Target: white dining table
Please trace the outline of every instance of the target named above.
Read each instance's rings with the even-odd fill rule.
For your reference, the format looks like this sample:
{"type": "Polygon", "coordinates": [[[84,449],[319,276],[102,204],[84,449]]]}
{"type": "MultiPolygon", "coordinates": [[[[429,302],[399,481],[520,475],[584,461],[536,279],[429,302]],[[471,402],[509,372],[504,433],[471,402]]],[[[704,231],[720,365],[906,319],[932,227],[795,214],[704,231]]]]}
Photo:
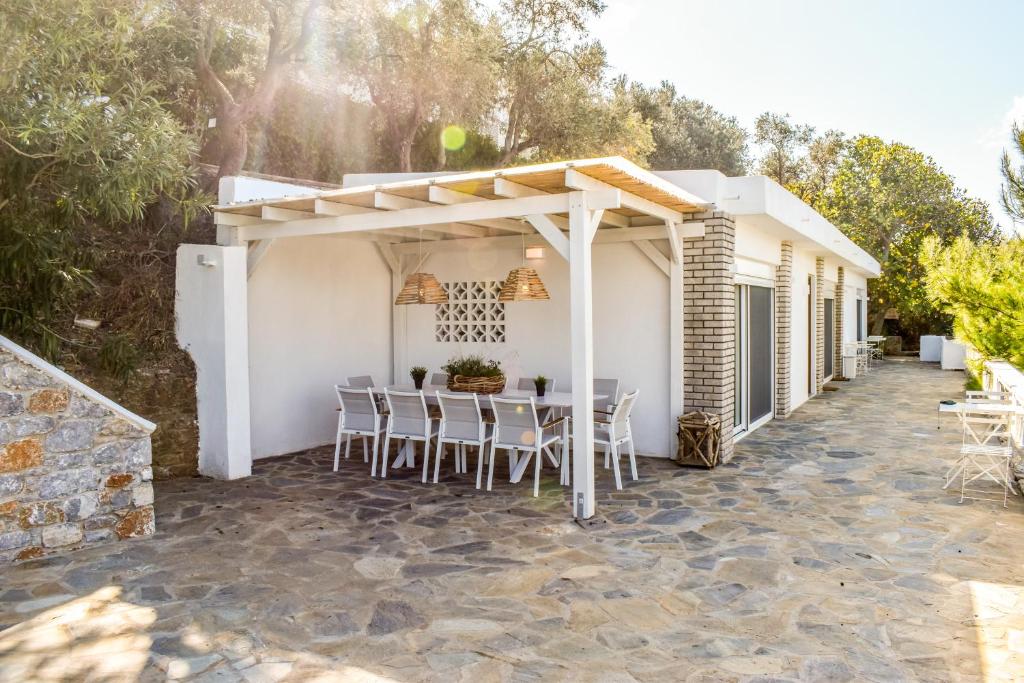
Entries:
{"type": "MultiPolygon", "coordinates": [[[[524,399],[532,397],[537,408],[547,408],[549,412],[559,409],[567,409],[572,407],[572,392],[546,392],[544,396],[537,396],[535,391],[508,388],[497,394],[478,395],[482,409],[489,407],[488,396],[511,399],[524,399]]],[[[412,442],[407,441],[391,467],[415,467],[412,442]]],[[[424,383],[422,390],[427,403],[433,405],[438,403],[436,392],[456,394],[466,393],[450,391],[446,385],[436,385],[424,383]]],[[[376,395],[383,397],[386,389],[393,391],[416,392],[417,390],[413,384],[396,384],[385,387],[373,387],[372,391],[376,395]]],[[[520,481],[528,464],[528,460],[524,458],[514,465],[510,480],[514,483],[520,481]]],[[[568,420],[562,422],[563,449],[567,447],[569,434],[568,420]]],[[[562,485],[568,485],[568,471],[559,463],[554,463],[562,469],[562,485]]],[[[604,394],[594,394],[593,398],[595,405],[602,401],[607,401],[610,397],[604,394]]]]}

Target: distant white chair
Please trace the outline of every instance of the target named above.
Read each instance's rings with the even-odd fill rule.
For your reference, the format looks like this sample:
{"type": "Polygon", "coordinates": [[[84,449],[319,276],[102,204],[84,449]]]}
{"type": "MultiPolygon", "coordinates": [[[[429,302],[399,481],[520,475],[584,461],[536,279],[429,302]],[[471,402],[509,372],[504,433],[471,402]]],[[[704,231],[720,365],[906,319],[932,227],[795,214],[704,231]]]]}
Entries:
{"type": "Polygon", "coordinates": [[[615,406],[611,413],[606,413],[606,419],[595,420],[595,428],[594,443],[598,446],[603,446],[607,469],[609,458],[613,464],[616,488],[622,490],[622,485],[619,461],[622,445],[627,447],[630,464],[631,476],[635,482],[638,478],[635,451],[632,435],[630,417],[638,396],[639,390],[625,394],[615,406]]]}
{"type": "Polygon", "coordinates": [[[409,451],[408,466],[415,466],[415,442],[424,443],[424,459],[422,481],[426,481],[430,440],[438,434],[428,411],[426,402],[422,391],[409,392],[395,391],[385,388],[385,397],[390,412],[385,435],[381,478],[386,478],[390,441],[394,439],[405,441],[409,451]]]}
{"type": "MultiPolygon", "coordinates": [[[[511,478],[512,483],[520,481],[532,457],[534,464],[534,496],[539,495],[540,473],[544,452],[555,462],[564,464],[561,458],[555,458],[550,449],[557,444],[564,455],[562,435],[548,431],[561,423],[565,418],[560,418],[541,424],[533,396],[522,399],[503,399],[490,395],[490,401],[495,421],[490,448],[487,490],[491,491],[497,449],[509,451],[511,478]],[[519,451],[526,454],[521,461],[518,457],[519,451]]],[[[477,486],[481,485],[482,459],[478,463],[477,486]]]]}
{"type": "Polygon", "coordinates": [[[1010,393],[1005,391],[971,390],[965,391],[966,403],[977,404],[1008,404],[1012,403],[1012,397],[1010,393]]]}
{"type": "Polygon", "coordinates": [[[446,386],[448,381],[448,373],[433,373],[431,376],[430,384],[437,386],[446,386]]]}
{"type": "Polygon", "coordinates": [[[369,375],[357,376],[348,377],[348,385],[352,388],[371,388],[376,386],[373,377],[369,375]]]}
{"type": "Polygon", "coordinates": [[[478,449],[478,472],[477,489],[480,485],[480,471],[484,457],[484,447],[491,438],[484,420],[476,394],[450,394],[437,391],[436,394],[441,413],[435,458],[433,482],[438,484],[440,465],[446,443],[454,445],[455,470],[457,474],[467,472],[467,447],[474,446],[478,449]]]}
{"type": "Polygon", "coordinates": [[[376,400],[369,388],[359,389],[334,385],[339,402],[339,412],[334,463],[334,472],[338,471],[342,435],[346,437],[345,460],[349,459],[350,455],[352,435],[361,437],[363,445],[364,462],[368,462],[367,437],[373,437],[373,458],[371,468],[371,477],[374,474],[376,467],[380,433],[385,430],[378,409],[376,400]]]}
{"type": "MultiPolygon", "coordinates": [[[[534,377],[520,377],[517,381],[517,390],[529,391],[530,390],[535,390],[536,386],[535,387],[534,377]]],[[[548,378],[545,388],[545,391],[549,391],[554,392],[556,381],[552,378],[548,378]]]]}
{"type": "Polygon", "coordinates": [[[595,378],[593,381],[593,395],[597,396],[600,395],[607,396],[607,399],[602,399],[600,405],[594,407],[607,411],[611,411],[618,402],[619,388],[619,380],[607,378],[595,378]]]}
{"type": "MultiPolygon", "coordinates": [[[[1006,507],[1009,493],[1016,495],[1011,478],[1011,462],[1013,455],[1010,427],[1011,419],[1009,414],[1002,415],[993,413],[982,403],[969,404],[963,406],[961,410],[961,419],[963,430],[963,439],[960,452],[959,471],[961,482],[961,503],[966,497],[967,492],[982,492],[966,488],[968,484],[979,479],[987,479],[1000,485],[1003,490],[1003,506],[1006,507]]],[[[947,487],[950,482],[947,475],[947,487]]]]}

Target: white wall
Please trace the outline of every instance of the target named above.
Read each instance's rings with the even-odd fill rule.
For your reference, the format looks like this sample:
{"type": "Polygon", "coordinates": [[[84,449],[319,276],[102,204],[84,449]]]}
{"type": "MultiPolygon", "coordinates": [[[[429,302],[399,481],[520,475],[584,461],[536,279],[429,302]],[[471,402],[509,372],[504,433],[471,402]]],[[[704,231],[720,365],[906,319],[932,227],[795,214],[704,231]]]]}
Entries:
{"type": "Polygon", "coordinates": [[[808,289],[808,276],[814,276],[816,267],[814,254],[806,250],[795,247],[793,257],[792,333],[791,340],[791,408],[795,409],[811,397],[808,388],[809,378],[808,355],[810,351],[809,331],[808,327],[809,317],[814,311],[809,312],[808,289]]]}
{"type": "MultiPolygon", "coordinates": [[[[669,279],[631,244],[606,244],[593,247],[594,377],[619,378],[621,392],[639,388],[641,394],[632,420],[638,453],[668,457],[675,417],[669,414],[669,279]]],[[[530,260],[529,265],[536,268],[550,294],[551,301],[506,303],[506,344],[443,343],[435,341],[435,306],[406,306],[401,313],[406,316],[408,333],[406,353],[409,365],[424,365],[433,373],[454,354],[479,353],[498,359],[510,380],[542,374],[556,380],[556,391],[570,390],[569,278],[568,265],[548,246],[544,260],[530,260]]],[[[511,268],[521,265],[522,249],[486,249],[446,252],[431,256],[423,268],[444,281],[502,280],[511,268]]]]}
{"type": "Polygon", "coordinates": [[[334,384],[345,384],[348,376],[370,374],[380,383],[387,383],[391,370],[391,273],[372,243],[329,237],[305,237],[276,240],[249,279],[248,302],[252,448],[253,458],[267,457],[334,442],[337,401],[332,388],[334,384]]]}

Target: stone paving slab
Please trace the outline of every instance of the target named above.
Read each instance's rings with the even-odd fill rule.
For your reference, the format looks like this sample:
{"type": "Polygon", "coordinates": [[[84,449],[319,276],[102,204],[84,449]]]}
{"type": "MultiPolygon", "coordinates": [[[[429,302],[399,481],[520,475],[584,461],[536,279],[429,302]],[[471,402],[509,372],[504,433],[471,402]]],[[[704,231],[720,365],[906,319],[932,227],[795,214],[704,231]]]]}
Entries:
{"type": "Polygon", "coordinates": [[[497,484],[493,492],[476,492],[470,478],[447,473],[439,486],[420,484],[418,470],[402,470],[384,482],[372,480],[356,456],[334,475],[330,448],[258,462],[250,479],[230,483],[199,479],[167,481],[156,488],[157,535],[149,539],[38,560],[0,570],[0,680],[399,681],[792,681],[1019,680],[1024,677],[1024,514],[1020,496],[1008,508],[940,491],[941,478],[960,440],[954,422],[936,431],[935,402],[962,392],[962,376],[913,362],[888,361],[880,370],[811,401],[787,420],[768,424],[738,444],[735,460],[716,471],[681,469],[666,461],[640,460],[640,480],[615,493],[607,472],[599,470],[598,517],[580,526],[569,520],[569,497],[550,471],[536,500],[526,485],[497,484]]]}

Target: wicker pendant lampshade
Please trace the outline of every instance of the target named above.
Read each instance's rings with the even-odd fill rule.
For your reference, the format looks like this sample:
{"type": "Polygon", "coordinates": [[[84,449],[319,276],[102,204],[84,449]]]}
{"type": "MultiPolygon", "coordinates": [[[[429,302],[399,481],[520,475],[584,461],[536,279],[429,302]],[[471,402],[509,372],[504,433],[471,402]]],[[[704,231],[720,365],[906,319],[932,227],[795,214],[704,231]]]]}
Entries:
{"type": "Polygon", "coordinates": [[[497,299],[502,302],[533,301],[551,300],[543,283],[535,269],[523,266],[510,271],[502,286],[497,299]]]}
{"type": "Polygon", "coordinates": [[[396,298],[395,305],[423,304],[441,304],[448,303],[448,296],[441,284],[433,274],[427,273],[413,273],[407,277],[403,287],[396,298]]]}

